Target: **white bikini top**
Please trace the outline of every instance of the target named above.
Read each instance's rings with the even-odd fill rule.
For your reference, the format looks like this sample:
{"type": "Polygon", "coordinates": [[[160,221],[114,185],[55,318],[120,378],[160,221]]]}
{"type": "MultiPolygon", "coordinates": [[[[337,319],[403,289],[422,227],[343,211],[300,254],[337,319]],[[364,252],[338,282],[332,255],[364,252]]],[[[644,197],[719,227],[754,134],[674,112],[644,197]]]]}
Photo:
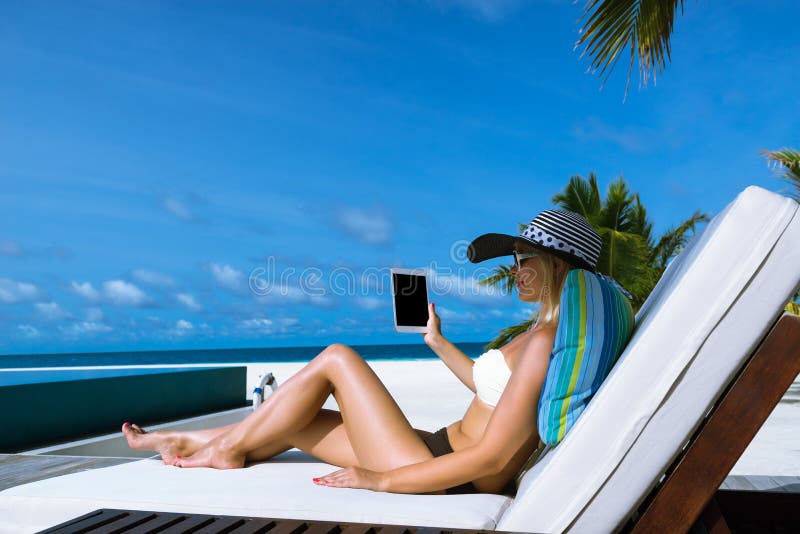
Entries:
{"type": "MultiPolygon", "coordinates": [[[[511,375],[511,371],[506,362],[502,351],[498,349],[490,349],[478,357],[474,363],[473,368],[473,381],[475,385],[477,396],[484,402],[493,407],[497,405],[511,375]]],[[[537,322],[528,328],[526,332],[535,328],[539,323],[538,319],[537,322]]]]}
{"type": "Polygon", "coordinates": [[[473,366],[473,381],[475,385],[477,396],[484,402],[493,407],[499,402],[499,399],[511,375],[511,371],[506,363],[503,353],[498,349],[490,349],[478,357],[473,366]]]}

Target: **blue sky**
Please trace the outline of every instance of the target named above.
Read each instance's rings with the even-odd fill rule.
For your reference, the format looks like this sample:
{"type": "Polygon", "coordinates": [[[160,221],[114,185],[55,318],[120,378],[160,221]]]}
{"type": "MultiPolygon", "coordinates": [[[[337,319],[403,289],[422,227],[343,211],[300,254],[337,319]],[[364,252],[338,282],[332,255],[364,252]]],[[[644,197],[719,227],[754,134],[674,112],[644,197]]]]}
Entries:
{"type": "Polygon", "coordinates": [[[389,292],[360,280],[367,271],[385,277],[388,267],[434,267],[438,273],[434,295],[446,335],[454,341],[486,341],[533,310],[512,296],[475,291],[474,279],[502,261],[476,265],[462,262],[465,243],[484,232],[515,232],[517,223],[529,221],[573,175],[595,172],[603,189],[621,174],[641,196],[659,233],[699,209],[715,215],[749,184],[786,192],[786,185],[772,175],[758,149],[797,146],[796,74],[800,66],[800,47],[793,38],[800,5],[791,1],[688,2],[676,20],[671,63],[655,84],[639,90],[635,77],[623,103],[626,65],[619,64],[604,88],[574,47],[583,3],[554,1],[421,0],[406,2],[167,2],[13,2],[0,7],[0,334],[0,353],[420,342],[419,335],[394,333],[389,292]],[[277,276],[269,294],[249,281],[264,282],[266,270],[277,276]]]}

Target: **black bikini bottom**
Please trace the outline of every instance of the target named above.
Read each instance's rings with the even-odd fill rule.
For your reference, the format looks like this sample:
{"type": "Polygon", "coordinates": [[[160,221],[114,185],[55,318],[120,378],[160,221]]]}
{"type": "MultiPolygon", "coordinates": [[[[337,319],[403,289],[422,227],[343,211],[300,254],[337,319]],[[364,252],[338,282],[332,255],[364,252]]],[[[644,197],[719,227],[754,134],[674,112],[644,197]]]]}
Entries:
{"type": "MultiPolygon", "coordinates": [[[[422,439],[435,458],[436,457],[454,452],[448,438],[446,426],[431,434],[419,434],[422,439]]],[[[468,482],[445,490],[446,494],[461,494],[482,493],[476,488],[472,482],[468,482]]],[[[513,498],[516,493],[516,488],[513,478],[506,485],[499,493],[509,496],[513,498]]]]}

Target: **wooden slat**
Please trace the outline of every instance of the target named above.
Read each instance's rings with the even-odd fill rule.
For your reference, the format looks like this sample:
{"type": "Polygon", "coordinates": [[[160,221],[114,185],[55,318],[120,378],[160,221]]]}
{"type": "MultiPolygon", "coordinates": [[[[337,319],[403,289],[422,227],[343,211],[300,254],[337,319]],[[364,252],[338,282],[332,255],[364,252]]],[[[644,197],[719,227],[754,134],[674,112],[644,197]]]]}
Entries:
{"type": "Polygon", "coordinates": [[[188,532],[194,532],[215,520],[214,516],[198,515],[192,515],[187,517],[184,521],[175,524],[161,531],[159,534],[182,534],[188,532]]]}
{"type": "Polygon", "coordinates": [[[124,518],[130,515],[130,511],[124,510],[108,510],[104,509],[98,514],[88,514],[80,521],[70,521],[66,523],[44,531],[40,534],[48,533],[67,534],[82,534],[102,527],[108,524],[124,518]]]}
{"type": "Polygon", "coordinates": [[[57,532],[61,533],[66,531],[65,529],[69,528],[84,521],[88,521],[95,517],[102,516],[114,511],[112,510],[101,509],[103,510],[96,510],[75,518],[53,526],[39,533],[40,534],[49,534],[57,532]]]}
{"type": "Polygon", "coordinates": [[[701,512],[700,520],[705,527],[708,534],[730,534],[731,531],[719,507],[713,497],[701,512]]]}
{"type": "Polygon", "coordinates": [[[94,534],[117,534],[146,523],[157,518],[157,513],[144,511],[130,511],[128,515],[91,531],[94,534]]]}
{"type": "Polygon", "coordinates": [[[276,522],[272,520],[256,518],[257,519],[250,519],[243,525],[235,530],[232,534],[264,534],[269,532],[276,526],[276,522]]]}
{"type": "Polygon", "coordinates": [[[307,522],[307,528],[302,534],[340,534],[341,530],[336,523],[318,521],[307,522]]]}
{"type": "Polygon", "coordinates": [[[121,518],[111,523],[104,525],[98,529],[92,530],[92,534],[116,534],[119,532],[124,532],[144,523],[154,520],[158,515],[154,512],[142,512],[137,510],[129,512],[127,517],[121,518]]]}
{"type": "Polygon", "coordinates": [[[288,519],[277,521],[277,524],[275,528],[269,531],[269,534],[295,534],[303,531],[307,528],[305,521],[288,519]]]}
{"type": "Polygon", "coordinates": [[[775,324],[737,378],[720,400],[715,409],[684,454],[631,529],[635,533],[685,532],[689,530],[736,462],[800,371],[800,317],[784,313],[775,324]]]}
{"type": "Polygon", "coordinates": [[[192,533],[195,534],[225,534],[229,532],[234,532],[239,527],[243,526],[246,522],[244,518],[228,516],[229,517],[221,517],[197,530],[192,533]]]}
{"type": "Polygon", "coordinates": [[[124,510],[103,509],[85,515],[52,528],[45,532],[49,534],[83,533],[88,534],[97,534],[96,530],[92,530],[86,525],[106,525],[112,531],[115,525],[109,518],[116,518],[121,526],[123,522],[134,523],[129,518],[134,514],[139,514],[143,517],[151,513],[155,515],[154,519],[133,526],[128,530],[117,529],[128,534],[142,534],[146,533],[173,534],[179,533],[204,534],[212,533],[221,534],[318,534],[484,534],[491,532],[498,534],[512,534],[499,531],[421,527],[397,525],[354,523],[342,523],[323,521],[225,516],[217,516],[197,514],[180,514],[164,512],[148,512],[124,510]]]}

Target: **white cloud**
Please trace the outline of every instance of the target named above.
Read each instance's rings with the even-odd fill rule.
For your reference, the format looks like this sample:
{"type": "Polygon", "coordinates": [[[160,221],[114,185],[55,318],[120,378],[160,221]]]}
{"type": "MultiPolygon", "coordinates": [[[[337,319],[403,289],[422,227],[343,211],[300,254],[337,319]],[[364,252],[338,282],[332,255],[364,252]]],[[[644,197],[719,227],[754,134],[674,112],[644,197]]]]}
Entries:
{"type": "Polygon", "coordinates": [[[375,310],[380,308],[387,307],[390,303],[390,301],[386,299],[370,296],[355,297],[353,301],[357,306],[363,309],[370,310],[375,310]]]}
{"type": "Polygon", "coordinates": [[[467,302],[473,302],[488,303],[490,299],[501,297],[508,298],[508,295],[501,288],[482,285],[478,283],[478,279],[471,277],[465,277],[455,274],[438,274],[433,270],[429,270],[428,274],[429,288],[429,298],[435,302],[435,297],[439,295],[445,295],[454,297],[467,302]]]}
{"type": "Polygon", "coordinates": [[[98,291],[93,287],[91,283],[85,282],[80,283],[72,280],[70,287],[73,292],[78,295],[91,302],[96,302],[100,296],[98,291]]]}
{"type": "Polygon", "coordinates": [[[54,320],[61,319],[70,315],[64,311],[57,302],[40,302],[33,305],[40,316],[47,320],[54,320]]]}
{"type": "Polygon", "coordinates": [[[104,293],[107,298],[112,302],[119,305],[140,306],[144,305],[150,302],[149,298],[143,291],[133,284],[122,280],[111,280],[103,283],[104,293]]]}
{"type": "Polygon", "coordinates": [[[133,278],[145,284],[162,287],[169,287],[174,285],[174,280],[169,276],[158,272],[141,269],[137,269],[132,272],[133,278]]]}
{"type": "Polygon", "coordinates": [[[274,324],[272,320],[264,318],[256,318],[252,319],[243,320],[240,324],[243,329],[254,330],[261,330],[271,332],[274,324]]]}
{"type": "Polygon", "coordinates": [[[162,206],[170,213],[183,220],[190,221],[195,219],[194,215],[182,201],[172,197],[164,197],[162,200],[162,206]]]}
{"type": "Polygon", "coordinates": [[[9,256],[21,256],[23,252],[21,245],[17,242],[12,240],[0,240],[0,255],[9,256]]]}
{"type": "MultiPolygon", "coordinates": [[[[478,317],[473,311],[465,312],[455,311],[445,307],[436,305],[435,310],[443,322],[454,323],[458,324],[463,323],[476,323],[478,317]]],[[[446,327],[443,323],[442,328],[446,327]]]]}
{"type": "Polygon", "coordinates": [[[92,322],[102,321],[104,314],[101,308],[97,307],[91,307],[86,310],[86,320],[92,322]]]}
{"type": "Polygon", "coordinates": [[[300,319],[288,317],[274,319],[260,318],[255,318],[244,320],[239,323],[240,328],[251,333],[264,335],[264,334],[287,333],[300,324],[300,319]]]}
{"type": "Polygon", "coordinates": [[[391,235],[392,225],[384,213],[377,210],[370,211],[358,208],[350,207],[343,207],[336,214],[336,221],[340,227],[348,234],[358,240],[368,244],[385,244],[391,242],[391,235]]]}
{"type": "Polygon", "coordinates": [[[185,293],[176,294],[176,299],[184,306],[191,311],[198,311],[202,309],[202,307],[191,294],[185,293]]]}
{"type": "Polygon", "coordinates": [[[41,291],[33,284],[25,282],[21,282],[6,278],[0,278],[0,302],[10,304],[27,301],[36,300],[40,297],[41,291]]]}
{"type": "Polygon", "coordinates": [[[242,271],[236,269],[227,264],[223,265],[219,265],[215,263],[210,263],[208,267],[217,282],[224,287],[233,291],[241,291],[244,287],[244,276],[242,271]]]}
{"type": "Polygon", "coordinates": [[[194,327],[192,323],[183,319],[181,319],[176,322],[174,327],[171,329],[170,333],[176,336],[185,336],[190,334],[194,331],[194,327]]]}
{"type": "Polygon", "coordinates": [[[269,293],[257,297],[257,301],[262,304],[272,305],[301,304],[305,304],[325,308],[330,308],[336,306],[336,300],[326,291],[320,291],[320,286],[315,286],[311,287],[315,292],[305,291],[300,287],[289,285],[272,287],[269,293]]]}
{"type": "Polygon", "coordinates": [[[514,314],[514,319],[521,321],[525,321],[530,319],[536,310],[537,309],[531,308],[525,308],[518,311],[514,314]]]}
{"type": "Polygon", "coordinates": [[[31,338],[35,338],[40,336],[41,334],[39,330],[33,326],[26,324],[21,324],[23,325],[18,325],[17,329],[23,337],[31,338]]]}
{"type": "Polygon", "coordinates": [[[101,333],[105,333],[113,330],[111,327],[103,323],[90,321],[79,321],[81,322],[76,322],[69,325],[60,327],[60,330],[66,334],[71,336],[90,335],[101,333]]]}

